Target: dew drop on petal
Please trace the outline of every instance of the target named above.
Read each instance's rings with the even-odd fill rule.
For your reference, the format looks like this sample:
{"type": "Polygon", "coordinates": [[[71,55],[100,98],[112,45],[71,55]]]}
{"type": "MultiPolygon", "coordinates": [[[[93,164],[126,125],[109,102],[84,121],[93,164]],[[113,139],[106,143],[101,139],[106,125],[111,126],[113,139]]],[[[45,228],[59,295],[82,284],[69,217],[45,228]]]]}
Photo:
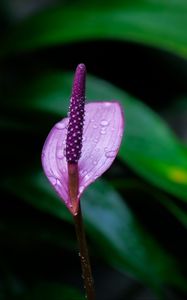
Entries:
{"type": "Polygon", "coordinates": [[[52,185],[56,185],[57,181],[57,179],[55,177],[51,176],[50,175],[49,179],[52,184],[52,185]]]}
{"type": "Polygon", "coordinates": [[[67,125],[63,122],[59,122],[54,126],[58,129],[64,129],[66,126],[67,125]]]}
{"type": "Polygon", "coordinates": [[[95,129],[98,127],[95,123],[93,126],[94,130],[95,129]]]}
{"type": "Polygon", "coordinates": [[[107,151],[106,153],[105,151],[105,156],[108,158],[112,158],[116,156],[116,151],[107,151]]]}
{"type": "Polygon", "coordinates": [[[107,102],[105,102],[104,105],[106,107],[110,107],[111,105],[111,103],[107,102]]]}
{"type": "Polygon", "coordinates": [[[56,185],[61,186],[61,183],[59,179],[56,179],[56,185]]]}
{"type": "Polygon", "coordinates": [[[89,180],[90,179],[90,175],[88,174],[85,175],[85,180],[89,180]]]}
{"type": "Polygon", "coordinates": [[[105,129],[103,129],[99,132],[103,135],[107,133],[106,132],[105,129]]]}
{"type": "Polygon", "coordinates": [[[97,165],[98,161],[97,163],[97,160],[93,160],[93,165],[97,165]]]}
{"type": "Polygon", "coordinates": [[[106,120],[102,120],[100,124],[101,126],[105,126],[104,127],[109,125],[109,122],[106,120]]]}
{"type": "Polygon", "coordinates": [[[82,193],[84,189],[84,186],[80,186],[79,188],[79,192],[82,193]]]}

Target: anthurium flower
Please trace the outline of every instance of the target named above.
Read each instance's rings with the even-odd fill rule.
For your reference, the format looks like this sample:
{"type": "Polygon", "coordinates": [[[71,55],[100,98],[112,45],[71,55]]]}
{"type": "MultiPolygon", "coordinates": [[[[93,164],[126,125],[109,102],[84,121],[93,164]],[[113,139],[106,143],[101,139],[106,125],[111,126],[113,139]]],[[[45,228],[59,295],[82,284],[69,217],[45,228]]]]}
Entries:
{"type": "Polygon", "coordinates": [[[77,214],[79,207],[79,202],[81,195],[87,186],[93,182],[105,172],[110,166],[114,160],[118,152],[122,138],[124,127],[124,120],[122,108],[117,101],[93,102],[85,105],[85,89],[86,69],[84,64],[79,64],[76,70],[75,74],[70,103],[70,109],[68,117],[61,120],[52,128],[47,138],[42,151],[42,163],[44,171],[49,181],[61,199],[73,215],[77,214]]]}

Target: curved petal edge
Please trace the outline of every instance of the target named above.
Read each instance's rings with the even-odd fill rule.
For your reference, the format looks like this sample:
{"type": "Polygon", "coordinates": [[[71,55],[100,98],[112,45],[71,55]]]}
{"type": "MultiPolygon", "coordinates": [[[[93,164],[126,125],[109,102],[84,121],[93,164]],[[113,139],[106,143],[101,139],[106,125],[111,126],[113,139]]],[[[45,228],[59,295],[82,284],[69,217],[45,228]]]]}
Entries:
{"type": "MultiPolygon", "coordinates": [[[[79,174],[79,192],[77,200],[77,207],[81,195],[87,186],[90,184],[103,174],[111,165],[117,155],[122,139],[124,128],[124,114],[121,105],[115,101],[108,102],[93,102],[85,105],[85,120],[84,125],[81,156],[78,162],[79,174]]],[[[44,144],[42,152],[42,165],[46,176],[53,187],[59,196],[64,202],[72,214],[76,212],[72,210],[72,206],[68,190],[68,173],[66,157],[65,153],[68,118],[65,118],[56,124],[51,130],[44,144]]]]}

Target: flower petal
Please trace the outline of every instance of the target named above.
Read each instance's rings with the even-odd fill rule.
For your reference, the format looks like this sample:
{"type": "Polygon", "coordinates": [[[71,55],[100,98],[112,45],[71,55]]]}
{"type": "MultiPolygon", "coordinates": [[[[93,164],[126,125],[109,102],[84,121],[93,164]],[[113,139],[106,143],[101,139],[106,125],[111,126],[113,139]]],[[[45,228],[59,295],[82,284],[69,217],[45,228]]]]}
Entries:
{"type": "Polygon", "coordinates": [[[68,175],[67,164],[65,154],[66,139],[68,122],[68,118],[65,118],[56,124],[51,130],[47,138],[43,147],[42,154],[42,165],[46,176],[53,187],[69,209],[71,208],[71,205],[68,193],[68,175]]]}
{"type": "Polygon", "coordinates": [[[84,128],[83,137],[83,144],[81,157],[79,161],[79,197],[87,186],[94,181],[99,177],[110,167],[116,156],[118,152],[121,142],[123,134],[124,128],[124,120],[122,108],[118,102],[95,102],[86,105],[86,111],[84,128]]]}
{"type": "MultiPolygon", "coordinates": [[[[100,176],[110,167],[118,152],[122,138],[124,127],[124,121],[122,109],[118,102],[94,102],[86,105],[85,108],[85,120],[83,134],[83,143],[81,156],[78,163],[79,171],[79,193],[77,201],[79,201],[81,195],[86,187],[100,176]]],[[[43,147],[42,156],[42,163],[45,174],[55,190],[71,212],[72,205],[68,193],[68,176],[67,163],[65,155],[67,129],[68,123],[68,118],[65,118],[55,125],[50,132],[43,147]]]]}

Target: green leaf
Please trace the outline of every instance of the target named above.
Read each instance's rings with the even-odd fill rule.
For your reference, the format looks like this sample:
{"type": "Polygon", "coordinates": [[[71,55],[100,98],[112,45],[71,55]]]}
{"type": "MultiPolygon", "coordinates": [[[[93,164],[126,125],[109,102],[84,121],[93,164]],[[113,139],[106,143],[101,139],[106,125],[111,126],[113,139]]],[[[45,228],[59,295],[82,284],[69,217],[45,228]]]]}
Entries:
{"type": "Polygon", "coordinates": [[[83,197],[83,211],[85,211],[85,221],[90,227],[88,227],[88,231],[101,251],[102,256],[114,267],[123,272],[129,271],[134,274],[152,288],[158,291],[163,283],[172,283],[181,286],[183,281],[178,280],[176,276],[178,272],[178,276],[182,279],[176,268],[176,267],[171,258],[163,251],[152,237],[146,232],[145,232],[128,207],[122,200],[118,193],[114,190],[104,181],[100,180],[88,189],[83,197]],[[169,274],[169,269],[174,271],[173,275],[169,274]],[[97,241],[100,236],[99,242],[97,241]]]}
{"type": "MultiPolygon", "coordinates": [[[[46,221],[40,219],[35,216],[34,218],[29,215],[25,214],[21,215],[15,215],[13,219],[11,214],[6,213],[1,215],[0,222],[0,235],[1,243],[3,243],[3,246],[13,247],[15,249],[30,249],[33,245],[48,244],[56,245],[62,247],[70,249],[75,249],[75,244],[74,237],[71,236],[69,232],[67,233],[64,228],[64,224],[54,224],[54,222],[46,221]]],[[[47,200],[46,203],[47,206],[47,200]]]]}
{"type": "Polygon", "coordinates": [[[181,209],[178,205],[171,201],[170,200],[170,199],[162,195],[158,195],[160,196],[158,197],[155,196],[156,200],[162,204],[179,222],[186,228],[187,228],[187,211],[183,209],[181,209]]]}
{"type": "MultiPolygon", "coordinates": [[[[126,128],[119,154],[119,158],[126,163],[140,175],[153,184],[174,195],[184,200],[187,200],[187,151],[181,145],[177,139],[161,118],[143,103],[134,99],[119,89],[104,81],[88,76],[87,85],[87,98],[90,99],[106,100],[115,99],[119,100],[122,104],[125,112],[126,128]]],[[[72,80],[72,74],[66,74],[56,73],[54,74],[47,74],[33,80],[29,80],[28,84],[24,83],[24,88],[20,88],[16,96],[15,91],[12,97],[5,101],[4,106],[11,106],[11,109],[23,111],[27,119],[30,113],[32,123],[34,114],[35,124],[41,131],[42,125],[45,132],[51,130],[52,122],[56,122],[66,114],[70,95],[72,80]],[[46,122],[42,121],[36,119],[36,113],[46,113],[48,117],[46,122]]]]}
{"type": "Polygon", "coordinates": [[[76,300],[83,300],[84,298],[78,291],[71,287],[66,286],[55,283],[47,282],[46,283],[40,284],[37,285],[20,295],[12,298],[12,300],[44,300],[42,299],[49,300],[60,300],[58,299],[65,300],[71,299],[76,300]]]}
{"type": "MultiPolygon", "coordinates": [[[[124,191],[126,192],[130,190],[136,191],[137,194],[145,194],[144,199],[149,199],[155,201],[155,200],[158,202],[168,210],[183,226],[187,228],[187,210],[181,208],[168,197],[163,193],[159,191],[159,190],[147,185],[144,183],[135,179],[118,179],[113,179],[109,181],[112,186],[120,190],[120,191],[124,191]]],[[[143,201],[141,205],[144,205],[143,201]]]]}
{"type": "Polygon", "coordinates": [[[187,24],[187,2],[184,0],[167,0],[163,1],[159,0],[155,1],[151,0],[124,1],[120,0],[103,2],[95,1],[90,1],[89,6],[86,0],[73,3],[69,5],[65,5],[44,11],[20,22],[8,31],[1,46],[1,55],[39,48],[40,47],[55,45],[61,43],[65,43],[97,39],[115,39],[137,42],[163,49],[171,51],[184,57],[187,57],[187,36],[186,32],[187,24]]]}
{"type": "MultiPolygon", "coordinates": [[[[90,238],[95,244],[102,257],[111,265],[123,272],[129,272],[137,278],[157,291],[161,289],[163,284],[172,283],[178,285],[183,286],[183,280],[178,271],[173,261],[143,229],[120,197],[105,181],[99,180],[89,187],[84,194],[82,199],[83,213],[85,218],[86,228],[90,238]]],[[[73,219],[63,203],[59,200],[45,179],[41,174],[34,174],[29,177],[25,173],[24,177],[7,180],[4,188],[8,189],[17,196],[40,209],[48,212],[58,217],[72,222],[73,219]],[[20,186],[19,182],[23,184],[20,186]]]]}

